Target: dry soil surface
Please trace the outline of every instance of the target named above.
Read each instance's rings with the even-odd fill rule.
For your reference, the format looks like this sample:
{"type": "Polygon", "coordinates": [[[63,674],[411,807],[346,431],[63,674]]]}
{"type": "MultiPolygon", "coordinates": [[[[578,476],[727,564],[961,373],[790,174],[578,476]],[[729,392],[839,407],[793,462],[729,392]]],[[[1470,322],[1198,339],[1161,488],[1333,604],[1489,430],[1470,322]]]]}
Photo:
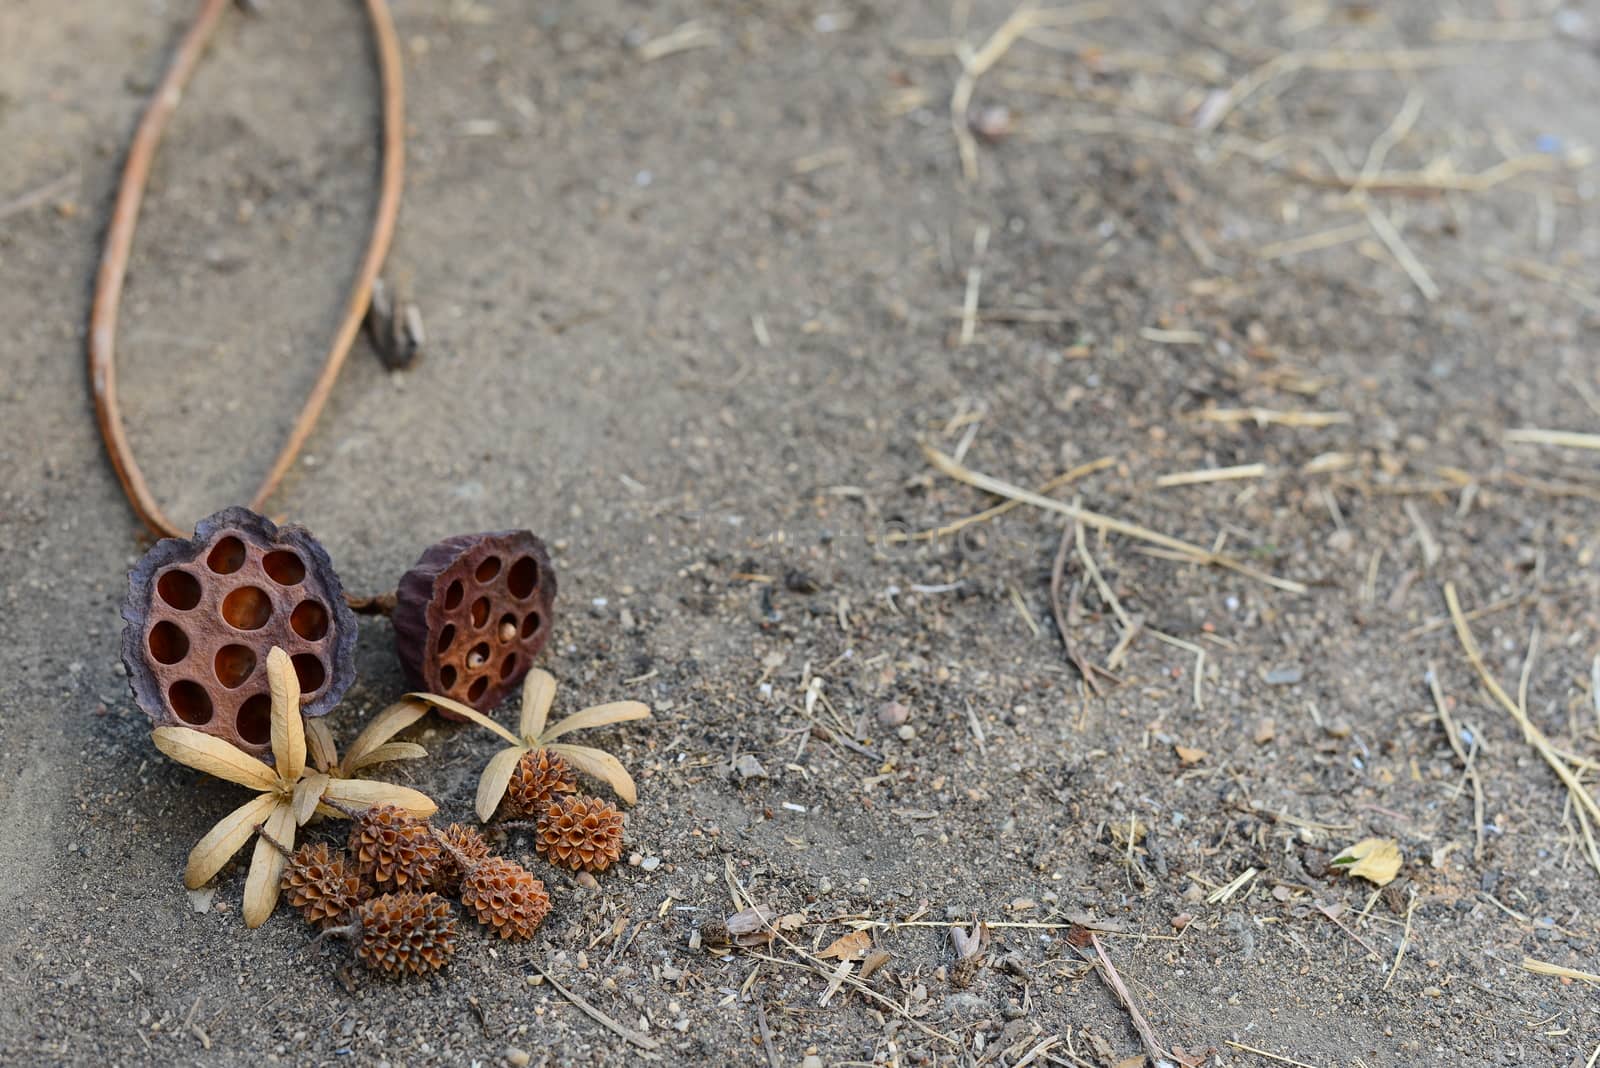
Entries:
{"type": "MultiPolygon", "coordinates": [[[[387,373],[361,344],[274,509],[316,531],[352,589],[382,591],[436,538],[525,525],[553,544],[563,587],[546,667],[563,681],[556,713],[623,697],[649,701],[653,723],[599,735],[638,775],[626,863],[590,890],[533,857],[526,836],[502,843],[547,879],[558,906],[533,942],[496,944],[472,928],[450,968],[423,981],[377,979],[284,909],[259,931],[242,928],[237,863],[198,907],[179,880],[187,850],[242,794],[159,756],[117,662],[124,575],[144,548],[90,420],[83,346],[91,283],[122,151],[194,3],[10,0],[0,10],[0,673],[1,1061],[10,1064],[802,1064],[1135,1065],[1146,1047],[1074,922],[1089,925],[1159,1046],[1207,1065],[1594,1065],[1600,1029],[1594,985],[1525,970],[1524,957],[1595,972],[1599,875],[1586,858],[1578,807],[1504,707],[1488,696],[1447,624],[1442,588],[1455,583],[1492,671],[1581,777],[1596,768],[1600,486],[1594,449],[1519,444],[1508,428],[1600,429],[1597,16],[1587,4],[1138,1],[1081,4],[1010,24],[1007,3],[395,0],[409,75],[409,182],[391,274],[421,302],[430,346],[414,370],[387,373]],[[999,502],[931,467],[919,441],[1021,487],[1109,457],[1050,493],[1305,584],[1297,593],[1093,528],[1064,561],[1062,617],[1081,658],[1108,668],[1091,693],[1065,654],[1049,592],[1064,516],[1027,505],[939,537],[903,541],[999,502]],[[770,948],[715,949],[716,926],[747,900],[799,917],[770,948]],[[825,997],[835,962],[808,960],[855,923],[889,959],[825,997]],[[1329,862],[1367,836],[1394,840],[1405,863],[1383,892],[1329,862]],[[535,965],[657,1049],[632,1047],[539,980],[535,965]],[[1432,669],[1482,791],[1482,811],[1428,693],[1432,669]],[[950,929],[989,924],[979,957],[958,962],[950,929]],[[1246,478],[1165,486],[1161,476],[1242,465],[1246,478]],[[977,76],[955,127],[950,116],[964,62],[977,76]]],[[[229,12],[160,153],[133,257],[120,342],[129,431],[164,503],[188,521],[249,496],[308,386],[358,258],[375,197],[376,77],[359,4],[269,0],[257,17],[229,12]]],[[[430,720],[412,733],[432,756],[391,770],[464,819],[493,737],[430,720]]],[[[358,685],[330,722],[342,740],[403,691],[385,619],[362,624],[358,685]]]]}

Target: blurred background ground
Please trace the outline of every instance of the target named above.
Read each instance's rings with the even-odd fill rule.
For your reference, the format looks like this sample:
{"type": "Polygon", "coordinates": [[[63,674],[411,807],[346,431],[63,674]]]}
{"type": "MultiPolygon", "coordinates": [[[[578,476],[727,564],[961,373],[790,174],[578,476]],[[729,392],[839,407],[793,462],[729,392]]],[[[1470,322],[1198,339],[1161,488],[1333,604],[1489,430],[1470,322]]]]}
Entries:
{"type": "MultiPolygon", "coordinates": [[[[319,534],[351,589],[384,590],[429,542],[456,532],[528,525],[554,544],[563,592],[546,666],[564,681],[557,712],[627,696],[651,702],[656,723],[603,737],[640,775],[627,866],[590,891],[542,866],[559,906],[534,943],[494,946],[475,934],[439,978],[395,984],[358,972],[287,913],[245,932],[235,866],[200,913],[179,882],[185,852],[238,794],[158,757],[116,661],[125,572],[143,548],[94,433],[82,365],[90,285],[122,151],[193,5],[13,0],[0,9],[0,597],[0,859],[0,1056],[8,1063],[620,1063],[1133,1065],[1145,1051],[1125,1006],[1068,941],[1068,923],[1089,921],[1159,1042],[1215,1065],[1587,1064],[1600,1042],[1593,985],[1524,970],[1524,957],[1596,972],[1595,874],[1569,794],[1475,677],[1445,618],[1443,583],[1459,587],[1490,668],[1515,692],[1537,630],[1526,709],[1581,776],[1596,766],[1600,487],[1593,450],[1517,443],[1511,428],[1600,430],[1596,195],[1600,18],[1588,5],[1528,2],[1085,2],[1014,20],[1010,4],[395,0],[409,76],[410,171],[392,273],[422,304],[431,341],[422,364],[391,375],[359,345],[305,454],[273,506],[319,534]],[[1091,532],[1063,569],[1066,629],[1086,661],[1118,663],[1095,696],[1065,657],[1050,601],[1062,517],[1025,506],[937,539],[900,542],[997,502],[929,467],[919,439],[982,472],[1028,488],[1102,458],[1057,496],[1237,556],[1309,592],[1157,557],[1133,540],[1091,532]],[[713,954],[705,938],[738,896],[806,917],[791,949],[713,954]],[[808,958],[861,923],[889,963],[823,1002],[831,963],[808,958]],[[1382,893],[1327,866],[1339,849],[1369,835],[1396,840],[1405,866],[1382,893]],[[660,1048],[633,1050],[536,979],[533,963],[660,1048]],[[1424,680],[1431,666],[1483,791],[1483,823],[1424,680]],[[958,967],[948,924],[993,923],[981,967],[958,967]],[[1173,485],[1162,476],[1235,467],[1237,479],[1173,485]]],[[[271,0],[258,18],[229,13],[161,150],[135,248],[120,335],[124,405],[136,448],[169,510],[190,520],[249,494],[311,381],[363,243],[374,197],[376,89],[358,4],[271,0]]],[[[417,734],[433,757],[398,774],[464,819],[490,736],[432,724],[417,734]]],[[[341,739],[402,690],[386,621],[363,624],[358,685],[332,723],[341,739]]]]}

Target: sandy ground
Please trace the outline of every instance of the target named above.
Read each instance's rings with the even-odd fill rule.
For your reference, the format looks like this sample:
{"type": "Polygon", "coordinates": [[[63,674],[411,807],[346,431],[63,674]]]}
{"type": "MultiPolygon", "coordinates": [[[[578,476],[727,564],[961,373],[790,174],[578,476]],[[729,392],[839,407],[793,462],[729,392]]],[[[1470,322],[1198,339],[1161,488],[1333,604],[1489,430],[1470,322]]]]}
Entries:
{"type": "MultiPolygon", "coordinates": [[[[1478,681],[1444,619],[1443,583],[1458,585],[1492,669],[1514,693],[1537,628],[1527,712],[1571,758],[1600,758],[1592,666],[1600,647],[1600,484],[1594,451],[1507,444],[1506,428],[1600,429],[1595,168],[1600,21],[1580,4],[1082,4],[1005,49],[977,53],[1011,8],[982,0],[953,16],[977,56],[975,174],[966,180],[948,105],[958,77],[950,9],[919,3],[396,1],[409,71],[410,174],[393,272],[422,302],[431,349],[415,370],[391,375],[359,348],[275,509],[317,531],[351,589],[384,590],[431,540],[463,531],[527,525],[554,545],[563,593],[547,667],[564,681],[557,711],[633,696],[657,708],[652,726],[601,735],[640,776],[626,866],[589,891],[539,863],[559,906],[534,943],[497,946],[472,933],[450,969],[430,981],[380,982],[285,911],[255,933],[242,929],[238,865],[199,913],[179,881],[186,850],[240,795],[157,755],[116,661],[124,575],[143,547],[94,434],[82,364],[90,284],[123,146],[192,4],[14,0],[0,7],[0,592],[0,871],[0,1061],[7,1063],[616,1063],[1131,1065],[1145,1052],[1124,1005],[1070,943],[1068,923],[1089,921],[1159,1042],[1219,1065],[1592,1065],[1600,1034],[1594,986],[1524,971],[1524,956],[1595,972],[1597,886],[1566,791],[1478,681]],[[1157,557],[1122,535],[1084,541],[1126,619],[1071,553],[1067,632],[1100,665],[1134,629],[1102,696],[1086,693],[1051,619],[1050,578],[1062,517],[1028,507],[928,542],[891,543],[996,503],[928,466],[918,439],[1019,486],[1110,456],[1057,497],[1232,553],[1308,592],[1157,557]],[[705,948],[736,891],[807,922],[767,957],[705,948]],[[889,964],[833,996],[805,956],[850,930],[864,921],[889,964]],[[1327,866],[1340,848],[1368,835],[1395,839],[1406,864],[1384,893],[1327,866]],[[1433,667],[1485,794],[1483,831],[1424,682],[1433,667]],[[534,963],[659,1049],[632,1049],[535,979],[534,963]],[[980,968],[958,968],[946,924],[993,923],[980,968]],[[1244,480],[1161,488],[1162,474],[1264,464],[1244,480]],[[1338,414],[1328,425],[1206,417],[1245,408],[1338,414]],[[748,753],[766,777],[729,774],[748,753]],[[898,701],[909,731],[878,718],[898,701]]],[[[192,519],[249,495],[309,383],[359,254],[374,196],[376,92],[358,4],[271,0],[257,19],[230,13],[161,152],[135,251],[121,336],[126,415],[141,458],[173,514],[192,519]]],[[[492,737],[432,723],[416,734],[433,756],[395,773],[464,819],[492,737]]],[[[332,722],[341,739],[402,690],[386,620],[363,623],[357,687],[332,722]]]]}

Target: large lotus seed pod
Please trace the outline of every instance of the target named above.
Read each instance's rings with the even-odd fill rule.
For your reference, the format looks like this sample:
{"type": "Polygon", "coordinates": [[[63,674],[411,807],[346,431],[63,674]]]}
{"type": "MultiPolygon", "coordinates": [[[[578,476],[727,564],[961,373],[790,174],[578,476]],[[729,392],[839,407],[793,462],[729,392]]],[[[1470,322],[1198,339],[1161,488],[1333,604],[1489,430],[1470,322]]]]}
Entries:
{"type": "Polygon", "coordinates": [[[267,654],[274,645],[289,653],[300,682],[302,713],[319,717],[334,708],[355,678],[354,655],[357,625],[326,551],[309,532],[297,526],[280,527],[248,509],[233,507],[198,522],[193,539],[168,538],[155,543],[129,574],[129,595],[124,606],[123,659],[136,700],[155,726],[187,726],[213,735],[256,755],[269,751],[271,705],[266,668],[267,654]]]}
{"type": "MultiPolygon", "coordinates": [[[[432,545],[399,581],[392,618],[397,650],[409,682],[415,688],[452,698],[480,710],[490,710],[518,685],[549,638],[558,583],[543,542],[527,530],[459,535],[432,545]]],[[[443,709],[445,717],[460,719],[443,709]]]]}

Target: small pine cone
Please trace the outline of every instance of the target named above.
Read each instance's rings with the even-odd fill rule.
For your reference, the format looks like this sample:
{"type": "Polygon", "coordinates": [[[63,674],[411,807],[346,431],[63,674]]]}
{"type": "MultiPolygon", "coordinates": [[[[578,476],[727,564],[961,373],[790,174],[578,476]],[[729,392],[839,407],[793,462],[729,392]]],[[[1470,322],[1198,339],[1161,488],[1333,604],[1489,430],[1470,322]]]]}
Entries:
{"type": "Polygon", "coordinates": [[[560,756],[545,749],[535,749],[523,754],[510,778],[505,797],[505,803],[509,815],[532,818],[541,814],[547,804],[558,794],[577,792],[577,783],[571,769],[560,756]]]}
{"type": "Polygon", "coordinates": [[[577,796],[552,800],[538,818],[535,843],[538,852],[545,854],[551,862],[577,870],[602,871],[620,858],[623,832],[623,817],[620,811],[602,799],[577,796]]]}
{"type": "Polygon", "coordinates": [[[476,829],[453,822],[440,834],[446,845],[439,858],[432,884],[435,888],[455,892],[463,875],[461,863],[457,858],[458,853],[469,866],[488,856],[490,851],[489,844],[476,829]]]}
{"type": "Polygon", "coordinates": [[[504,939],[525,939],[531,937],[552,906],[542,882],[515,862],[503,858],[489,857],[470,867],[462,879],[460,895],[462,905],[482,923],[492,928],[504,939]]]}
{"type": "Polygon", "coordinates": [[[428,823],[413,817],[399,806],[380,805],[369,808],[354,820],[348,846],[362,874],[381,886],[392,883],[397,888],[425,886],[432,882],[442,851],[428,823]]]}
{"type": "Polygon", "coordinates": [[[373,893],[352,863],[343,855],[334,855],[325,843],[303,845],[289,861],[282,876],[281,887],[291,905],[300,910],[309,922],[321,928],[328,928],[347,921],[348,915],[373,893]]]}
{"type": "Polygon", "coordinates": [[[447,902],[434,893],[398,892],[383,895],[361,904],[358,916],[360,932],[356,947],[357,956],[370,967],[394,975],[407,971],[420,974],[441,968],[456,951],[456,919],[447,902]]]}

